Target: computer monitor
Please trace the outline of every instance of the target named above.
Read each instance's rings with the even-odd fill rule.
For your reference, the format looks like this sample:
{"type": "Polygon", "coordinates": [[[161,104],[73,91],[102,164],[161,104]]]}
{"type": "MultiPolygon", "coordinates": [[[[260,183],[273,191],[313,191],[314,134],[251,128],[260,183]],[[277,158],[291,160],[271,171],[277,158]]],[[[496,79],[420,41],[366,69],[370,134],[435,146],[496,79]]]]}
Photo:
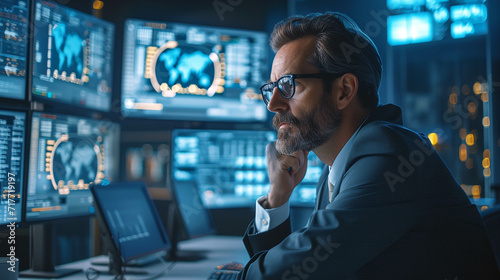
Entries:
{"type": "Polygon", "coordinates": [[[121,115],[128,117],[153,118],[200,121],[231,121],[248,122],[252,121],[263,122],[267,119],[267,111],[259,92],[260,86],[268,79],[267,62],[268,42],[267,35],[263,32],[175,23],[156,22],[133,19],[125,21],[124,37],[121,115]]]}
{"type": "Polygon", "coordinates": [[[113,66],[112,61],[114,50],[114,25],[98,18],[66,7],[53,2],[37,0],[35,7],[32,85],[32,94],[35,100],[39,100],[46,103],[55,104],[68,104],[106,112],[110,110],[111,104],[113,66]]]}
{"type": "MultiPolygon", "coordinates": [[[[266,148],[268,143],[276,140],[276,132],[264,130],[256,131],[232,130],[210,130],[180,129],[172,131],[172,156],[171,173],[174,189],[177,185],[188,184],[194,184],[198,189],[204,205],[208,208],[228,208],[253,207],[257,198],[268,193],[269,189],[269,179],[267,173],[266,148]]],[[[316,197],[316,185],[325,165],[310,151],[308,158],[308,169],[302,182],[295,189],[290,199],[291,205],[313,205],[316,197]]]]}
{"type": "Polygon", "coordinates": [[[203,251],[194,251],[178,250],[178,243],[181,241],[199,237],[212,234],[216,234],[216,230],[210,213],[207,208],[203,205],[196,185],[192,182],[172,182],[172,189],[173,199],[168,210],[167,227],[168,233],[172,243],[168,256],[171,261],[196,261],[205,258],[203,251]]]}
{"type": "Polygon", "coordinates": [[[488,32],[488,24],[487,20],[488,14],[486,0],[435,0],[431,1],[419,0],[387,0],[387,6],[391,15],[387,19],[388,43],[393,46],[436,41],[449,40],[481,35],[486,35],[488,32]]]}
{"type": "Polygon", "coordinates": [[[21,100],[25,99],[26,95],[26,71],[27,67],[28,37],[29,13],[30,0],[8,0],[0,2],[0,31],[2,35],[0,39],[0,97],[5,98],[21,100]]]}
{"type": "Polygon", "coordinates": [[[32,118],[31,127],[31,142],[29,154],[29,163],[28,184],[26,198],[26,221],[32,222],[89,215],[93,215],[93,198],[88,186],[92,183],[98,183],[116,180],[118,173],[119,141],[119,125],[112,122],[59,114],[48,114],[34,111],[32,118]]]}
{"type": "Polygon", "coordinates": [[[31,120],[31,139],[29,153],[29,163],[26,194],[25,211],[25,221],[30,223],[32,243],[31,269],[20,273],[21,277],[57,278],[77,272],[82,270],[74,269],[56,269],[54,249],[56,243],[52,221],[94,215],[93,198],[89,188],[90,184],[113,181],[118,177],[117,171],[119,151],[119,125],[112,122],[68,115],[33,112],[31,120]]]}
{"type": "Polygon", "coordinates": [[[24,112],[5,110],[0,110],[0,188],[1,192],[0,203],[0,225],[17,223],[21,221],[22,217],[23,179],[24,173],[24,159],[26,120],[26,113],[24,112]]]}
{"type": "Polygon", "coordinates": [[[110,259],[109,266],[110,272],[115,275],[119,275],[123,274],[122,268],[124,264],[132,260],[147,256],[157,252],[165,251],[170,248],[170,242],[155,206],[144,183],[140,182],[129,182],[125,183],[112,183],[109,185],[95,185],[90,188],[94,198],[96,213],[104,234],[104,237],[109,249],[109,255],[110,259]]]}

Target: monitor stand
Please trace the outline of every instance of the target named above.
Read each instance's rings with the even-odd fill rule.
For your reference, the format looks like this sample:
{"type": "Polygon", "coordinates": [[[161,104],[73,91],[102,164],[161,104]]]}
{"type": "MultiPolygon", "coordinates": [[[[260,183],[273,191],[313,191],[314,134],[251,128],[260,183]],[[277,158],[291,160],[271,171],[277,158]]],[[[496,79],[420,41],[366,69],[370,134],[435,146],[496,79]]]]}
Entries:
{"type": "Polygon", "coordinates": [[[19,277],[40,278],[60,278],[75,273],[82,272],[82,269],[63,269],[55,267],[54,244],[54,227],[51,223],[44,224],[35,224],[30,226],[32,262],[32,269],[19,272],[19,277]]]}
{"type": "Polygon", "coordinates": [[[182,224],[178,206],[177,207],[176,202],[172,202],[169,206],[168,223],[167,229],[169,238],[171,243],[171,247],[168,251],[166,259],[168,261],[194,262],[202,260],[206,258],[205,251],[183,250],[178,250],[178,244],[181,239],[180,229],[184,228],[182,224]]]}
{"type": "Polygon", "coordinates": [[[178,250],[177,242],[170,241],[172,242],[172,246],[167,255],[166,260],[169,261],[191,262],[194,262],[202,260],[206,258],[205,253],[205,251],[182,250],[178,250]]]}

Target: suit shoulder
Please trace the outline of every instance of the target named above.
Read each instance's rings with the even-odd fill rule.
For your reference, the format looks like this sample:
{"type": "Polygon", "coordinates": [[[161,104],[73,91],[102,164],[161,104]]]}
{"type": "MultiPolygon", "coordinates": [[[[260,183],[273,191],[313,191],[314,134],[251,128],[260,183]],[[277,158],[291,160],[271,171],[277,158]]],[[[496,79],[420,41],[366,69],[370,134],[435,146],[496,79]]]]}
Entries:
{"type": "Polygon", "coordinates": [[[432,146],[426,136],[400,125],[385,121],[373,121],[362,127],[355,136],[352,148],[352,152],[356,154],[404,154],[416,148],[424,146],[432,150],[432,146]]]}

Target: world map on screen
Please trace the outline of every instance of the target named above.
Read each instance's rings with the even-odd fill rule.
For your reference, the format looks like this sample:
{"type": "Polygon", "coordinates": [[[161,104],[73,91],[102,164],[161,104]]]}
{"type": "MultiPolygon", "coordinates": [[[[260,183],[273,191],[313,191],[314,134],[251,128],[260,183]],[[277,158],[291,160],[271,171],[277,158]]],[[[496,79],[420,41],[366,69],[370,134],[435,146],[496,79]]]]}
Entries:
{"type": "Polygon", "coordinates": [[[209,88],[214,78],[214,68],[213,63],[208,54],[203,53],[202,51],[191,48],[180,49],[182,48],[166,49],[158,58],[159,62],[156,66],[156,73],[159,82],[167,82],[170,86],[179,83],[183,86],[189,86],[190,84],[194,84],[201,88],[209,88]]]}

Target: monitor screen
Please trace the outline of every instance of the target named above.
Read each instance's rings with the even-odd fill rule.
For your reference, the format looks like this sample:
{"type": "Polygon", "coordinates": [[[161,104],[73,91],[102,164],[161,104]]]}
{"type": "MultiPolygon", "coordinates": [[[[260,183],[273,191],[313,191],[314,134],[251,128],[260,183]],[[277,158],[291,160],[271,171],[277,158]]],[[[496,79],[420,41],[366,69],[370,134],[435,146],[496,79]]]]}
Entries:
{"type": "Polygon", "coordinates": [[[24,154],[25,133],[26,113],[13,111],[0,110],[0,187],[2,194],[0,201],[0,224],[8,224],[12,222],[20,222],[22,215],[22,202],[24,154]]]}
{"type": "Polygon", "coordinates": [[[486,0],[435,0],[431,1],[419,0],[387,0],[387,6],[392,15],[387,18],[388,38],[388,43],[392,46],[435,41],[439,41],[449,39],[456,39],[480,35],[484,35],[488,33],[487,12],[486,0]]]}
{"type": "Polygon", "coordinates": [[[99,220],[107,234],[112,240],[115,250],[119,253],[124,261],[127,261],[148,255],[162,250],[166,250],[171,246],[157,210],[144,184],[140,182],[128,182],[126,183],[112,183],[109,185],[97,185],[90,187],[94,197],[99,220]]]}
{"type": "Polygon", "coordinates": [[[183,181],[178,181],[173,184],[173,191],[182,222],[185,230],[189,238],[195,238],[201,236],[212,234],[215,234],[216,230],[209,212],[205,207],[202,202],[195,182],[183,181]]]}
{"type": "Polygon", "coordinates": [[[34,98],[51,103],[64,103],[102,111],[109,111],[111,106],[112,66],[114,31],[114,25],[100,19],[54,3],[45,1],[37,1],[35,6],[32,93],[34,98]]]}
{"type": "Polygon", "coordinates": [[[26,200],[26,221],[32,221],[88,215],[93,214],[92,195],[88,189],[90,183],[97,183],[114,180],[117,176],[119,149],[119,125],[111,122],[66,115],[57,115],[34,112],[31,125],[32,129],[29,159],[29,170],[26,200]]]}
{"type": "Polygon", "coordinates": [[[2,35],[0,38],[0,97],[16,99],[25,99],[26,79],[28,35],[29,15],[29,0],[6,0],[0,2],[0,31],[2,35]]]}
{"type": "Polygon", "coordinates": [[[124,31],[124,47],[122,89],[122,114],[127,117],[140,117],[203,121],[266,121],[267,111],[258,89],[268,78],[267,52],[268,42],[266,34],[262,32],[171,23],[153,22],[141,20],[126,20],[124,31]]]}
{"type": "MultiPolygon", "coordinates": [[[[218,208],[253,207],[257,198],[268,193],[269,189],[269,181],[267,173],[266,148],[268,143],[276,140],[276,133],[271,131],[213,130],[173,130],[172,135],[172,176],[174,184],[182,182],[193,182],[198,188],[204,205],[209,208],[218,208]]],[[[316,196],[316,185],[322,172],[323,164],[311,151],[308,158],[308,169],[302,183],[297,186],[290,199],[291,204],[313,204],[316,196]]]]}

